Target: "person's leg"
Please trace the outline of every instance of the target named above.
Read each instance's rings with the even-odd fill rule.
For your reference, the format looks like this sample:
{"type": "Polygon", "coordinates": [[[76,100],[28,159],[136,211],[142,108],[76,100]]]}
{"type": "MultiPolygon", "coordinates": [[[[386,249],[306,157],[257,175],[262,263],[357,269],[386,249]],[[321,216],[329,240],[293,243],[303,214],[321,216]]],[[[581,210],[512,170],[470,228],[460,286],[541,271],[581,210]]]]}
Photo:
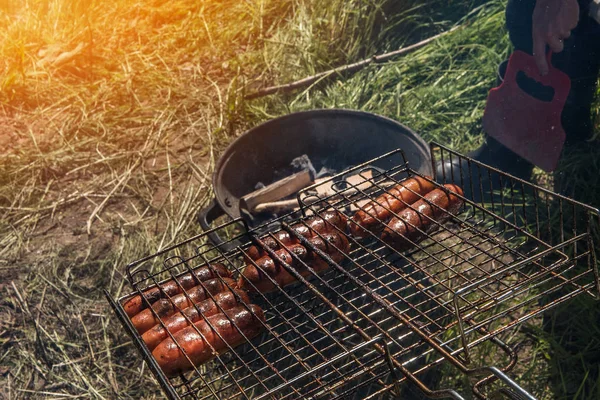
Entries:
{"type": "Polygon", "coordinates": [[[586,14],[565,45],[565,52],[554,55],[553,62],[556,67],[566,72],[571,78],[571,90],[563,111],[562,118],[563,126],[567,134],[567,145],[572,145],[589,138],[592,133],[591,106],[595,96],[600,65],[600,26],[586,14]]]}
{"type": "MultiPolygon", "coordinates": [[[[477,149],[469,153],[468,156],[478,161],[496,168],[523,179],[530,179],[533,165],[510,150],[493,138],[486,136],[484,144],[477,149]]],[[[510,24],[511,40],[514,33],[517,40],[524,36],[521,32],[528,32],[531,37],[531,21],[535,0],[509,0],[506,11],[507,21],[510,19],[510,24]]],[[[440,165],[439,170],[443,168],[447,170],[450,165],[440,165]]],[[[496,83],[499,85],[502,77],[500,76],[496,83]]],[[[485,176],[481,179],[488,179],[485,176]]],[[[484,182],[484,186],[488,186],[484,182]]]]}
{"type": "MultiPolygon", "coordinates": [[[[565,51],[553,56],[553,65],[567,73],[572,81],[572,87],[562,114],[563,125],[567,135],[567,145],[573,144],[589,137],[591,130],[590,108],[596,89],[596,83],[600,66],[600,26],[588,16],[588,9],[582,6],[580,22],[569,39],[565,41],[565,51]]],[[[487,137],[485,144],[468,155],[474,159],[497,168],[512,175],[525,179],[530,179],[533,165],[517,155],[492,138],[487,137]]],[[[506,12],[506,23],[510,39],[516,49],[532,54],[532,17],[535,6],[535,0],[508,0],[506,12]]],[[[450,166],[446,163],[438,166],[438,177],[441,170],[448,171],[450,166]]]]}
{"type": "MultiPolygon", "coordinates": [[[[597,22],[588,16],[587,1],[580,1],[580,22],[572,33],[571,37],[564,41],[564,51],[552,56],[552,65],[568,74],[571,79],[571,89],[562,116],[563,126],[567,135],[567,145],[571,145],[586,139],[590,137],[592,129],[591,116],[591,106],[596,90],[596,84],[600,67],[600,27],[597,22]]],[[[532,54],[532,16],[535,5],[535,0],[509,0],[506,11],[506,22],[510,39],[516,49],[532,54]]]]}
{"type": "Polygon", "coordinates": [[[536,0],[509,0],[507,6],[505,14],[506,18],[506,25],[510,40],[516,50],[520,50],[532,54],[532,18],[536,0]]]}

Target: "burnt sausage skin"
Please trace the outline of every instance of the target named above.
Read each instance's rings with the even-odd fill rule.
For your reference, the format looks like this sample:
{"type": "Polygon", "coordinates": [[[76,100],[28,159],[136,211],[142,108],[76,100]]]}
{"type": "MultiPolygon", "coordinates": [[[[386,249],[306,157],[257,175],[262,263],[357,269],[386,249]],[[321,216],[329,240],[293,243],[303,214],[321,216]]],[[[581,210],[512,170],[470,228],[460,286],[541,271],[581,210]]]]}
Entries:
{"type": "MultiPolygon", "coordinates": [[[[345,233],[347,226],[347,220],[346,216],[339,212],[334,210],[321,212],[314,216],[307,218],[305,222],[294,224],[291,228],[295,233],[307,239],[313,237],[318,233],[322,233],[339,230],[345,233]]],[[[282,230],[273,234],[277,239],[267,236],[260,239],[263,245],[272,250],[279,250],[281,247],[277,241],[278,239],[285,246],[299,243],[298,239],[291,235],[287,232],[282,230]]],[[[257,260],[268,254],[260,247],[253,245],[247,251],[247,256],[246,261],[257,260]]]]}
{"type": "Polygon", "coordinates": [[[189,307],[210,297],[208,293],[215,295],[218,293],[229,290],[229,287],[233,288],[237,287],[237,283],[233,280],[229,278],[216,278],[201,283],[201,285],[195,286],[183,293],[178,294],[168,299],[159,299],[151,305],[151,308],[143,310],[132,318],[131,320],[138,333],[142,334],[160,322],[158,318],[162,319],[170,316],[179,310],[189,307]],[[157,318],[152,311],[156,312],[157,318]]]}
{"type": "Polygon", "coordinates": [[[210,298],[206,299],[179,312],[163,320],[163,325],[159,323],[143,334],[142,338],[151,351],[169,336],[168,332],[173,334],[203,319],[219,313],[223,310],[227,310],[241,305],[250,303],[247,293],[239,288],[232,291],[226,291],[218,293],[214,296],[214,300],[210,298]]]}
{"type": "MultiPolygon", "coordinates": [[[[276,260],[267,255],[247,265],[238,281],[238,286],[249,291],[258,291],[264,293],[274,290],[276,286],[266,275],[272,278],[280,288],[295,282],[296,278],[291,274],[276,260]]],[[[299,244],[293,244],[283,249],[275,250],[275,254],[284,262],[294,268],[303,276],[308,276],[312,273],[301,263],[303,262],[310,266],[318,273],[328,269],[328,264],[320,256],[299,244]],[[292,252],[297,258],[292,257],[292,252]]],[[[345,235],[338,232],[330,231],[307,239],[311,244],[330,256],[336,262],[340,262],[343,258],[342,252],[346,253],[350,245],[345,235]]]]}
{"type": "Polygon", "coordinates": [[[421,239],[424,234],[430,232],[439,226],[432,221],[443,222],[459,211],[464,202],[457,196],[447,191],[452,191],[462,196],[463,193],[460,187],[452,184],[447,184],[443,186],[446,190],[439,188],[432,191],[427,194],[420,200],[414,203],[408,208],[399,213],[398,217],[394,217],[387,225],[381,236],[383,241],[390,244],[395,248],[399,250],[405,250],[411,247],[411,243],[421,239]]]}
{"type": "Polygon", "coordinates": [[[388,190],[374,200],[368,203],[360,210],[354,214],[349,225],[350,230],[353,235],[360,238],[368,235],[367,229],[378,233],[385,228],[384,224],[393,214],[401,211],[424,195],[431,191],[435,188],[434,184],[428,180],[418,176],[414,176],[401,182],[396,186],[388,190]]]}
{"type": "Polygon", "coordinates": [[[175,341],[169,337],[159,344],[152,353],[162,370],[167,376],[172,377],[189,370],[213,358],[216,354],[221,354],[229,349],[244,343],[246,339],[250,340],[259,334],[262,330],[265,319],[262,309],[256,305],[252,304],[247,307],[243,306],[236,307],[219,314],[211,316],[196,323],[192,326],[183,329],[173,335],[175,341]],[[191,363],[186,357],[180,348],[189,356],[191,363]]]}
{"type": "Polygon", "coordinates": [[[156,286],[147,289],[142,292],[148,303],[144,301],[141,295],[136,295],[126,300],[123,305],[124,310],[129,317],[133,317],[141,311],[147,308],[147,305],[167,296],[172,296],[181,293],[181,288],[188,289],[195,286],[200,282],[206,281],[220,276],[230,278],[233,274],[222,264],[219,263],[202,267],[196,269],[191,273],[184,274],[176,278],[177,282],[174,280],[170,280],[160,285],[160,288],[156,286]]]}

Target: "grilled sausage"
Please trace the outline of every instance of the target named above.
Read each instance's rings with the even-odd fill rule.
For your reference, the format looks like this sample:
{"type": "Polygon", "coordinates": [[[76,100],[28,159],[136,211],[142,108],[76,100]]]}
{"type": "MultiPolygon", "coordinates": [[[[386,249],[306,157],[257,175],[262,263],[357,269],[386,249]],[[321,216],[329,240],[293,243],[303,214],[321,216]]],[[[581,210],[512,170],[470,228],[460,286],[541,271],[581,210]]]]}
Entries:
{"type": "MultiPolygon", "coordinates": [[[[435,189],[424,196],[424,198],[414,203],[408,208],[401,212],[398,217],[394,217],[387,225],[382,235],[382,240],[390,244],[398,250],[405,250],[411,247],[411,243],[421,239],[424,234],[430,232],[439,226],[432,221],[442,222],[448,219],[453,214],[457,213],[464,202],[459,197],[442,189],[435,189]]],[[[445,184],[445,188],[462,196],[463,192],[458,186],[451,184],[445,184]]]]}
{"type": "MultiPolygon", "coordinates": [[[[272,278],[280,288],[295,282],[297,279],[281,265],[279,261],[266,255],[255,261],[256,265],[248,264],[244,270],[238,282],[239,287],[252,291],[256,290],[263,293],[269,292],[275,289],[275,285],[265,274],[272,278]]],[[[294,268],[303,276],[308,277],[311,273],[302,262],[308,265],[318,273],[328,269],[328,264],[319,256],[298,243],[276,251],[275,254],[284,262],[294,268]],[[292,252],[297,258],[292,257],[292,252]]],[[[345,235],[338,232],[331,231],[307,239],[311,244],[330,256],[335,262],[339,262],[343,259],[343,255],[349,248],[349,242],[345,235]]]]}
{"type": "Polygon", "coordinates": [[[173,334],[203,319],[221,312],[241,305],[250,303],[248,296],[245,291],[238,289],[231,291],[226,291],[218,293],[214,296],[214,300],[209,298],[197,304],[184,309],[180,312],[178,312],[164,320],[162,324],[158,324],[143,334],[142,338],[150,350],[152,350],[165,339],[169,336],[168,332],[173,334]]]}
{"type": "MultiPolygon", "coordinates": [[[[329,231],[338,229],[345,233],[347,225],[347,218],[341,213],[335,210],[321,212],[314,216],[309,217],[305,222],[295,224],[290,228],[300,236],[307,238],[314,237],[316,233],[324,233],[329,231]]],[[[298,243],[298,240],[285,231],[279,231],[273,235],[285,246],[298,243]]],[[[265,251],[257,246],[252,246],[248,249],[246,261],[257,260],[268,254],[265,251]]],[[[279,242],[269,236],[259,239],[264,246],[274,250],[280,249],[279,242]]]]}
{"type": "Polygon", "coordinates": [[[314,238],[311,242],[314,246],[320,249],[330,256],[335,262],[339,262],[343,259],[344,255],[343,253],[347,253],[350,247],[350,244],[346,235],[342,234],[338,232],[325,232],[319,237],[314,238]],[[322,249],[320,246],[319,240],[324,241],[325,249],[322,249]]]}
{"type": "Polygon", "coordinates": [[[353,235],[360,238],[368,236],[367,230],[371,230],[375,232],[380,232],[385,227],[384,222],[394,214],[406,208],[406,204],[411,204],[416,201],[422,196],[434,189],[434,184],[428,180],[418,176],[416,176],[403,181],[398,185],[388,190],[383,194],[367,204],[360,210],[355,213],[350,224],[350,230],[353,235]]]}
{"type": "Polygon", "coordinates": [[[231,273],[222,263],[219,263],[194,269],[193,273],[186,273],[176,278],[177,282],[174,280],[170,280],[160,285],[160,287],[155,286],[142,291],[147,302],[143,300],[141,295],[136,295],[126,300],[123,305],[124,310],[129,317],[133,317],[148,306],[161,298],[168,296],[172,296],[181,293],[181,288],[188,289],[196,285],[200,282],[215,278],[219,276],[224,277],[232,277],[231,273]]]}
{"type": "Polygon", "coordinates": [[[262,330],[265,319],[263,311],[256,305],[252,304],[247,307],[243,306],[236,307],[219,314],[211,316],[177,332],[173,336],[175,340],[168,338],[161,342],[152,353],[162,370],[167,376],[172,377],[189,370],[211,359],[217,354],[221,354],[229,349],[237,346],[257,336],[262,330]]]}
{"type": "MultiPolygon", "coordinates": [[[[267,255],[262,257],[255,261],[256,265],[250,263],[247,265],[238,281],[238,286],[247,290],[253,291],[254,287],[247,282],[247,280],[253,283],[257,290],[263,293],[271,291],[275,288],[274,284],[262,274],[266,273],[276,281],[280,286],[284,281],[288,281],[294,278],[284,269],[280,266],[278,262],[267,255]]],[[[294,266],[299,263],[291,256],[290,251],[298,255],[304,260],[308,255],[308,251],[302,246],[298,244],[294,244],[283,249],[275,250],[275,254],[279,257],[286,263],[294,266]]]]}
{"type": "MultiPolygon", "coordinates": [[[[298,243],[298,240],[290,235],[287,231],[281,230],[273,234],[276,239],[270,236],[266,236],[260,239],[259,239],[264,246],[270,249],[275,250],[281,249],[277,240],[281,241],[285,246],[293,244],[298,243]]],[[[253,244],[247,251],[247,255],[246,262],[250,262],[250,260],[257,260],[265,255],[266,253],[263,249],[253,244]]]]}
{"type": "Polygon", "coordinates": [[[195,286],[183,293],[178,294],[168,299],[159,299],[151,305],[151,309],[145,309],[130,319],[138,332],[142,334],[160,322],[158,318],[162,319],[170,316],[179,310],[189,307],[204,300],[209,297],[208,293],[213,295],[228,290],[230,286],[233,288],[237,287],[236,282],[228,278],[217,278],[202,282],[199,286],[195,286]],[[152,311],[156,312],[157,318],[152,311]]]}
{"type": "MultiPolygon", "coordinates": [[[[313,246],[328,255],[334,262],[338,263],[343,260],[345,254],[348,250],[350,246],[348,240],[344,234],[332,231],[320,234],[320,236],[315,236],[307,239],[313,246]]],[[[317,273],[323,272],[329,268],[329,264],[315,252],[309,251],[303,259],[297,252],[293,252],[317,273]]],[[[286,269],[280,266],[278,275],[276,280],[281,287],[294,283],[297,279],[292,275],[288,273],[286,269]]],[[[310,276],[311,272],[301,263],[291,264],[304,277],[310,276]]]]}
{"type": "Polygon", "coordinates": [[[292,226],[292,229],[301,236],[309,238],[315,235],[315,232],[322,233],[338,229],[343,232],[346,232],[347,222],[347,217],[338,211],[332,210],[334,211],[327,211],[321,212],[314,216],[309,217],[304,223],[299,223],[292,226]]]}

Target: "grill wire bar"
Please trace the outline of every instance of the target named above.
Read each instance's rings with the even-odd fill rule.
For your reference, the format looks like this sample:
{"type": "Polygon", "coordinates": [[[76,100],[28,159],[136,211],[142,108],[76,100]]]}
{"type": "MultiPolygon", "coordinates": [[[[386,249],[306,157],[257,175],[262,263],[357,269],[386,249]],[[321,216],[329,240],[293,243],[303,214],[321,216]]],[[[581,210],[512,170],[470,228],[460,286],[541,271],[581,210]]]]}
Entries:
{"type": "MultiPolygon", "coordinates": [[[[328,264],[329,270],[319,273],[291,251],[293,267],[260,241],[260,227],[252,230],[239,218],[126,266],[126,279],[134,291],[117,299],[105,292],[112,308],[169,399],[364,399],[403,398],[413,386],[432,398],[464,399],[456,388],[439,388],[434,377],[451,371],[480,378],[470,389],[477,398],[486,399],[494,390],[514,399],[534,398],[507,376],[517,363],[517,353],[501,339],[507,331],[561,303],[584,293],[598,299],[600,288],[592,231],[598,220],[598,210],[496,170],[437,144],[431,144],[432,161],[466,161],[453,163],[438,176],[426,177],[397,160],[405,157],[399,149],[343,172],[297,194],[304,217],[326,210],[336,210],[350,216],[388,188],[411,176],[420,176],[438,186],[454,182],[465,191],[462,210],[444,223],[431,220],[436,231],[421,232],[426,239],[413,243],[410,250],[398,251],[380,238],[380,229],[368,229],[365,239],[349,236],[350,250],[337,249],[343,256],[338,263],[292,229],[293,224],[306,224],[305,219],[291,220],[284,216],[266,224],[281,220],[281,228],[328,264]],[[221,263],[248,287],[255,289],[249,299],[264,310],[263,334],[221,354],[212,348],[214,360],[196,367],[191,371],[174,379],[165,376],[123,309],[123,301],[138,293],[147,306],[151,305],[143,290],[174,279],[180,291],[192,304],[189,292],[176,278],[202,266],[221,263]],[[276,290],[262,295],[241,273],[250,258],[247,252],[251,244],[260,247],[298,282],[282,288],[268,275],[276,290]],[[216,230],[242,245],[230,251],[210,244],[206,237],[216,230]],[[488,365],[478,357],[478,349],[485,345],[496,349],[503,365],[488,365]],[[351,185],[343,177],[358,173],[365,182],[351,185]],[[323,185],[329,186],[327,191],[314,190],[323,185]],[[491,183],[484,188],[482,176],[491,183]],[[483,200],[473,201],[472,192],[483,200]]],[[[153,311],[154,316],[164,328],[164,319],[153,311]]],[[[243,337],[242,330],[230,321],[243,337]]]]}

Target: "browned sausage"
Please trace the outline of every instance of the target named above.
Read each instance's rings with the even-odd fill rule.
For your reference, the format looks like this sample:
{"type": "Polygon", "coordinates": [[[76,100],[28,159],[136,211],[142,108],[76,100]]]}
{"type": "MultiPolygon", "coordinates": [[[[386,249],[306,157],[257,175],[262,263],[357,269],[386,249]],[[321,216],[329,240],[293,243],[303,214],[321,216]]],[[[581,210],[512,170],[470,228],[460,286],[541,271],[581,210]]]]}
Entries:
{"type": "Polygon", "coordinates": [[[204,300],[209,297],[208,293],[215,295],[216,294],[229,289],[228,285],[233,288],[237,287],[236,282],[228,278],[216,278],[201,283],[200,285],[192,287],[184,293],[177,294],[169,299],[160,299],[153,303],[150,309],[145,309],[130,319],[138,332],[142,334],[160,322],[151,310],[153,310],[162,319],[172,315],[179,310],[189,307],[204,300]]]}
{"type": "MultiPolygon", "coordinates": [[[[307,239],[313,246],[331,257],[334,262],[338,262],[342,261],[350,246],[349,242],[345,234],[335,231],[329,231],[307,239]]],[[[327,270],[329,266],[325,260],[315,252],[309,251],[304,258],[295,252],[301,259],[317,273],[327,270]]],[[[279,283],[283,287],[296,281],[296,278],[289,274],[285,274],[279,283]]],[[[292,264],[300,273],[304,277],[308,276],[312,273],[302,264],[298,263],[299,265],[292,264]]]]}
{"type": "MultiPolygon", "coordinates": [[[[281,249],[277,240],[281,241],[285,246],[293,244],[298,243],[298,240],[290,235],[287,231],[281,230],[273,234],[274,238],[270,236],[266,236],[260,239],[261,243],[266,247],[273,250],[281,249]]],[[[253,244],[247,251],[247,255],[250,259],[246,258],[246,262],[250,262],[250,260],[257,260],[267,254],[263,249],[253,244]]]]}
{"type": "Polygon", "coordinates": [[[340,212],[336,211],[326,211],[318,214],[327,222],[332,225],[338,229],[342,232],[346,232],[347,226],[347,217],[340,212]]]}
{"type": "Polygon", "coordinates": [[[388,218],[406,208],[407,204],[411,204],[416,201],[422,196],[434,189],[434,184],[428,180],[418,176],[404,180],[398,185],[388,190],[374,200],[366,204],[362,209],[355,213],[349,225],[351,233],[357,237],[366,237],[368,234],[366,230],[378,232],[384,228],[384,224],[388,218]]]}
{"type": "MultiPolygon", "coordinates": [[[[334,210],[332,211],[323,211],[314,216],[309,217],[305,222],[298,223],[290,227],[299,235],[308,238],[315,236],[315,232],[322,233],[338,229],[345,233],[347,225],[347,218],[340,212],[334,210]]],[[[248,249],[246,261],[257,260],[268,254],[265,251],[257,246],[252,246],[248,249]]],[[[285,231],[279,231],[273,235],[286,246],[298,243],[298,240],[285,231]]],[[[269,235],[260,239],[263,245],[273,250],[280,249],[279,243],[269,235]]]]}
{"type": "Polygon", "coordinates": [[[231,272],[221,263],[210,265],[198,268],[193,271],[193,275],[190,273],[184,274],[176,278],[177,282],[174,280],[170,280],[160,285],[160,288],[156,286],[144,290],[143,294],[147,301],[143,300],[141,295],[136,295],[126,300],[123,305],[124,310],[129,317],[132,317],[144,309],[146,309],[148,304],[152,304],[159,299],[168,296],[172,296],[181,293],[181,288],[188,289],[196,285],[200,282],[215,278],[218,276],[225,277],[232,277],[231,272]]]}
{"type": "MultiPolygon", "coordinates": [[[[424,198],[414,203],[408,208],[401,212],[398,217],[394,217],[387,225],[382,235],[382,240],[399,250],[404,250],[410,248],[412,242],[419,240],[425,234],[439,227],[432,221],[442,222],[448,219],[453,214],[457,213],[464,202],[457,196],[442,189],[435,189],[424,196],[424,198]]],[[[460,187],[450,184],[445,184],[445,188],[462,196],[463,193],[460,187]]]]}
{"type": "MultiPolygon", "coordinates": [[[[266,255],[255,261],[256,265],[250,263],[247,265],[238,281],[238,286],[247,290],[254,291],[254,287],[247,282],[247,280],[253,283],[257,290],[263,293],[271,291],[275,288],[274,284],[262,274],[267,274],[275,280],[279,284],[290,279],[291,275],[274,260],[270,256],[266,255]]],[[[298,255],[299,254],[305,259],[308,253],[304,247],[298,244],[294,244],[283,249],[275,250],[275,254],[285,262],[290,265],[294,265],[298,263],[289,252],[291,251],[298,255]]]]}
{"type": "MultiPolygon", "coordinates": [[[[295,282],[297,279],[275,260],[267,255],[259,259],[253,264],[248,264],[244,270],[237,285],[250,291],[256,290],[265,293],[275,290],[276,286],[265,274],[272,278],[280,288],[295,282]]],[[[275,254],[284,262],[294,268],[303,276],[308,276],[312,273],[300,261],[304,262],[317,272],[321,272],[327,269],[328,265],[321,257],[299,244],[295,244],[282,249],[276,250],[275,254]],[[294,258],[290,253],[296,255],[298,259],[294,258]]],[[[329,255],[336,262],[341,261],[345,252],[349,249],[348,239],[340,232],[331,231],[306,239],[314,246],[329,255]]]]}
{"type": "Polygon", "coordinates": [[[232,291],[226,291],[218,293],[214,296],[214,300],[209,298],[200,302],[197,304],[184,309],[180,312],[178,312],[164,320],[162,324],[158,324],[143,334],[142,338],[151,351],[161,342],[169,336],[168,332],[173,334],[203,319],[240,305],[239,301],[243,304],[249,304],[250,302],[247,293],[239,288],[232,291]]]}
{"type": "MultiPolygon", "coordinates": [[[[331,256],[335,262],[340,262],[345,255],[341,253],[347,253],[350,247],[348,239],[345,235],[338,232],[326,232],[314,239],[320,239],[325,241],[326,247],[324,252],[331,256]]],[[[318,240],[311,240],[312,244],[316,247],[319,245],[318,240]]]]}
{"type": "Polygon", "coordinates": [[[161,368],[166,375],[171,377],[187,371],[213,358],[216,354],[220,354],[245,342],[246,338],[250,340],[256,336],[262,331],[265,320],[264,314],[259,306],[252,304],[247,307],[243,306],[236,307],[219,314],[211,316],[177,332],[173,335],[175,340],[168,338],[161,342],[152,353],[161,368]],[[188,356],[190,360],[183,353],[188,356]]]}
{"type": "Polygon", "coordinates": [[[315,232],[322,233],[334,230],[337,231],[338,229],[343,232],[345,232],[347,227],[347,220],[346,216],[339,212],[334,210],[330,211],[323,211],[314,216],[309,217],[306,221],[293,225],[292,229],[302,237],[309,238],[315,235],[315,232]]]}

